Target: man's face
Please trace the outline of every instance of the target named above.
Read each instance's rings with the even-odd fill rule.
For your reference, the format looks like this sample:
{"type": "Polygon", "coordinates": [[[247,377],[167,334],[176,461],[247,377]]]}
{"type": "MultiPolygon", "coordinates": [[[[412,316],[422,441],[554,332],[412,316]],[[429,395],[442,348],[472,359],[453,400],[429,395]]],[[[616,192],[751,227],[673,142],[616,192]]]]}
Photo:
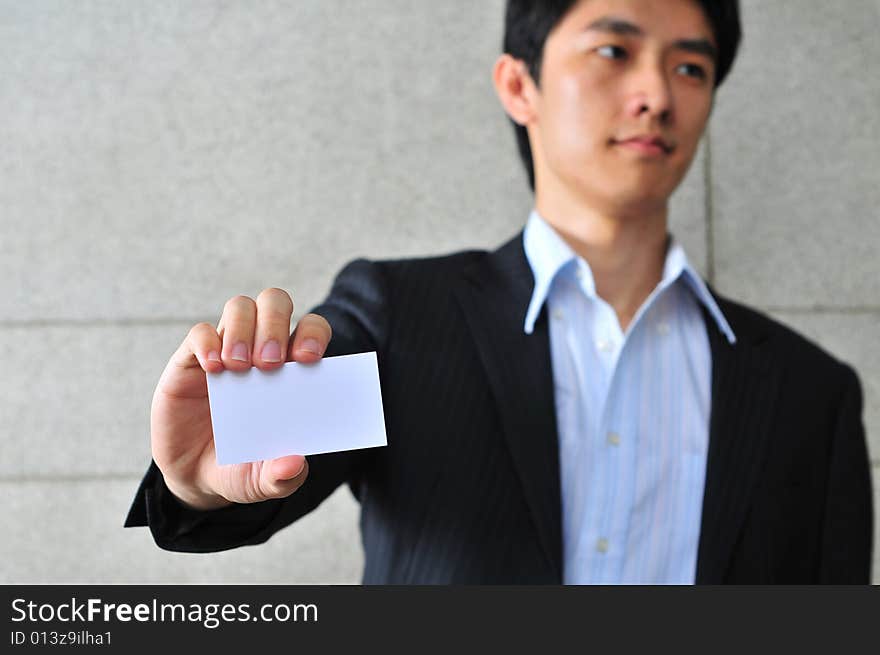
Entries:
{"type": "Polygon", "coordinates": [[[580,0],[550,33],[545,45],[534,118],[528,126],[532,143],[538,193],[567,191],[591,206],[608,211],[648,211],[664,206],[690,165],[711,110],[714,82],[714,39],[709,23],[695,0],[580,0]]]}

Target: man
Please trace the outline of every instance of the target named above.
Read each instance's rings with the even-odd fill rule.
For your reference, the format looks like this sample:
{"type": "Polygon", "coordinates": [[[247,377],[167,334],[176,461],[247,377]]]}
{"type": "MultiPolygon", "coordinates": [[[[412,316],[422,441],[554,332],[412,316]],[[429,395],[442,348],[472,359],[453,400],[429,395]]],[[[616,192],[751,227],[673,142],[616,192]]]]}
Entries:
{"type": "Polygon", "coordinates": [[[732,65],[740,34],[735,0],[587,0],[548,2],[509,0],[504,51],[493,71],[498,96],[513,122],[536,202],[524,232],[493,253],[474,251],[421,260],[352,263],[340,273],[326,302],[301,320],[288,340],[292,300],[277,288],[228,301],[218,327],[196,325],[168,364],[154,395],[152,426],[153,465],[142,483],[126,525],[148,525],[161,548],[201,552],[258,543],[314,508],[341,483],[348,483],[361,503],[366,583],[868,583],[871,552],[871,485],[861,413],[861,391],[854,371],[771,319],[716,295],[691,268],[680,245],[667,232],[667,201],[690,165],[711,111],[715,90],[732,65]],[[277,368],[285,361],[316,362],[322,355],[378,351],[388,436],[386,448],[219,467],[215,462],[204,372],[277,368]]]}

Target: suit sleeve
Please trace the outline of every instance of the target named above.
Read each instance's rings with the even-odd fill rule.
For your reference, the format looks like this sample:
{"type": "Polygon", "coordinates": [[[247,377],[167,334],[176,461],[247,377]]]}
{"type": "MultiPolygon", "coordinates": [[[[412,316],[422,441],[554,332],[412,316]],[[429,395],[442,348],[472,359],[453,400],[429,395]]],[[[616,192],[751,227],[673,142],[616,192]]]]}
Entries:
{"type": "Polygon", "coordinates": [[[819,582],[825,584],[869,584],[872,553],[873,519],[871,473],[862,418],[862,392],[858,377],[850,366],[845,366],[844,391],[830,448],[828,462],[829,469],[823,522],[819,582]]]}
{"type": "MultiPolygon", "coordinates": [[[[185,552],[210,552],[263,543],[275,533],[314,509],[341,484],[348,483],[357,498],[360,478],[377,452],[373,449],[308,456],[309,474],[301,488],[287,498],[252,504],[239,504],[212,511],[193,510],[179,502],[168,489],[158,467],[152,462],[140,485],[125,522],[125,527],[148,526],[157,545],[166,550],[185,552]]],[[[332,327],[333,335],[325,357],[377,350],[380,367],[388,328],[384,274],[379,264],[362,259],[351,262],[337,275],[327,300],[311,311],[326,318],[332,327]]]]}

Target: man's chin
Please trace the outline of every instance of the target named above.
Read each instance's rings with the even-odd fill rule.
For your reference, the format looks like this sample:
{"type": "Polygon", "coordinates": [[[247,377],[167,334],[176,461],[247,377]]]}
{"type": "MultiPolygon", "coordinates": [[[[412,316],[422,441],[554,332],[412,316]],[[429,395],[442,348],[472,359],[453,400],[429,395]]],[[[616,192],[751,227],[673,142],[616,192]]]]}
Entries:
{"type": "Polygon", "coordinates": [[[644,214],[665,211],[671,196],[677,185],[669,176],[643,175],[628,175],[623,171],[611,178],[607,176],[603,179],[584,179],[580,176],[569,180],[569,184],[574,186],[575,195],[580,196],[584,203],[601,212],[616,215],[644,214]]]}
{"type": "Polygon", "coordinates": [[[671,193],[663,189],[655,189],[648,192],[644,188],[636,190],[627,190],[609,197],[608,204],[614,214],[628,216],[632,215],[639,216],[660,213],[666,211],[671,193]]]}

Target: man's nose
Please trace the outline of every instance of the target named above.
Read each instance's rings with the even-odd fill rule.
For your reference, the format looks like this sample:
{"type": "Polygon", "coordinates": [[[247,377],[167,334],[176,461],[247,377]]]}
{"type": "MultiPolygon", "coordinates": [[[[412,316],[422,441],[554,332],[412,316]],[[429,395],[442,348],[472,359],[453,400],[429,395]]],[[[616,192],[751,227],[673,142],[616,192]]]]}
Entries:
{"type": "Polygon", "coordinates": [[[641,118],[643,114],[647,114],[650,118],[655,118],[663,124],[669,123],[673,118],[673,98],[669,80],[662,69],[652,66],[638,71],[634,78],[632,90],[627,100],[627,114],[634,118],[641,118]]]}

